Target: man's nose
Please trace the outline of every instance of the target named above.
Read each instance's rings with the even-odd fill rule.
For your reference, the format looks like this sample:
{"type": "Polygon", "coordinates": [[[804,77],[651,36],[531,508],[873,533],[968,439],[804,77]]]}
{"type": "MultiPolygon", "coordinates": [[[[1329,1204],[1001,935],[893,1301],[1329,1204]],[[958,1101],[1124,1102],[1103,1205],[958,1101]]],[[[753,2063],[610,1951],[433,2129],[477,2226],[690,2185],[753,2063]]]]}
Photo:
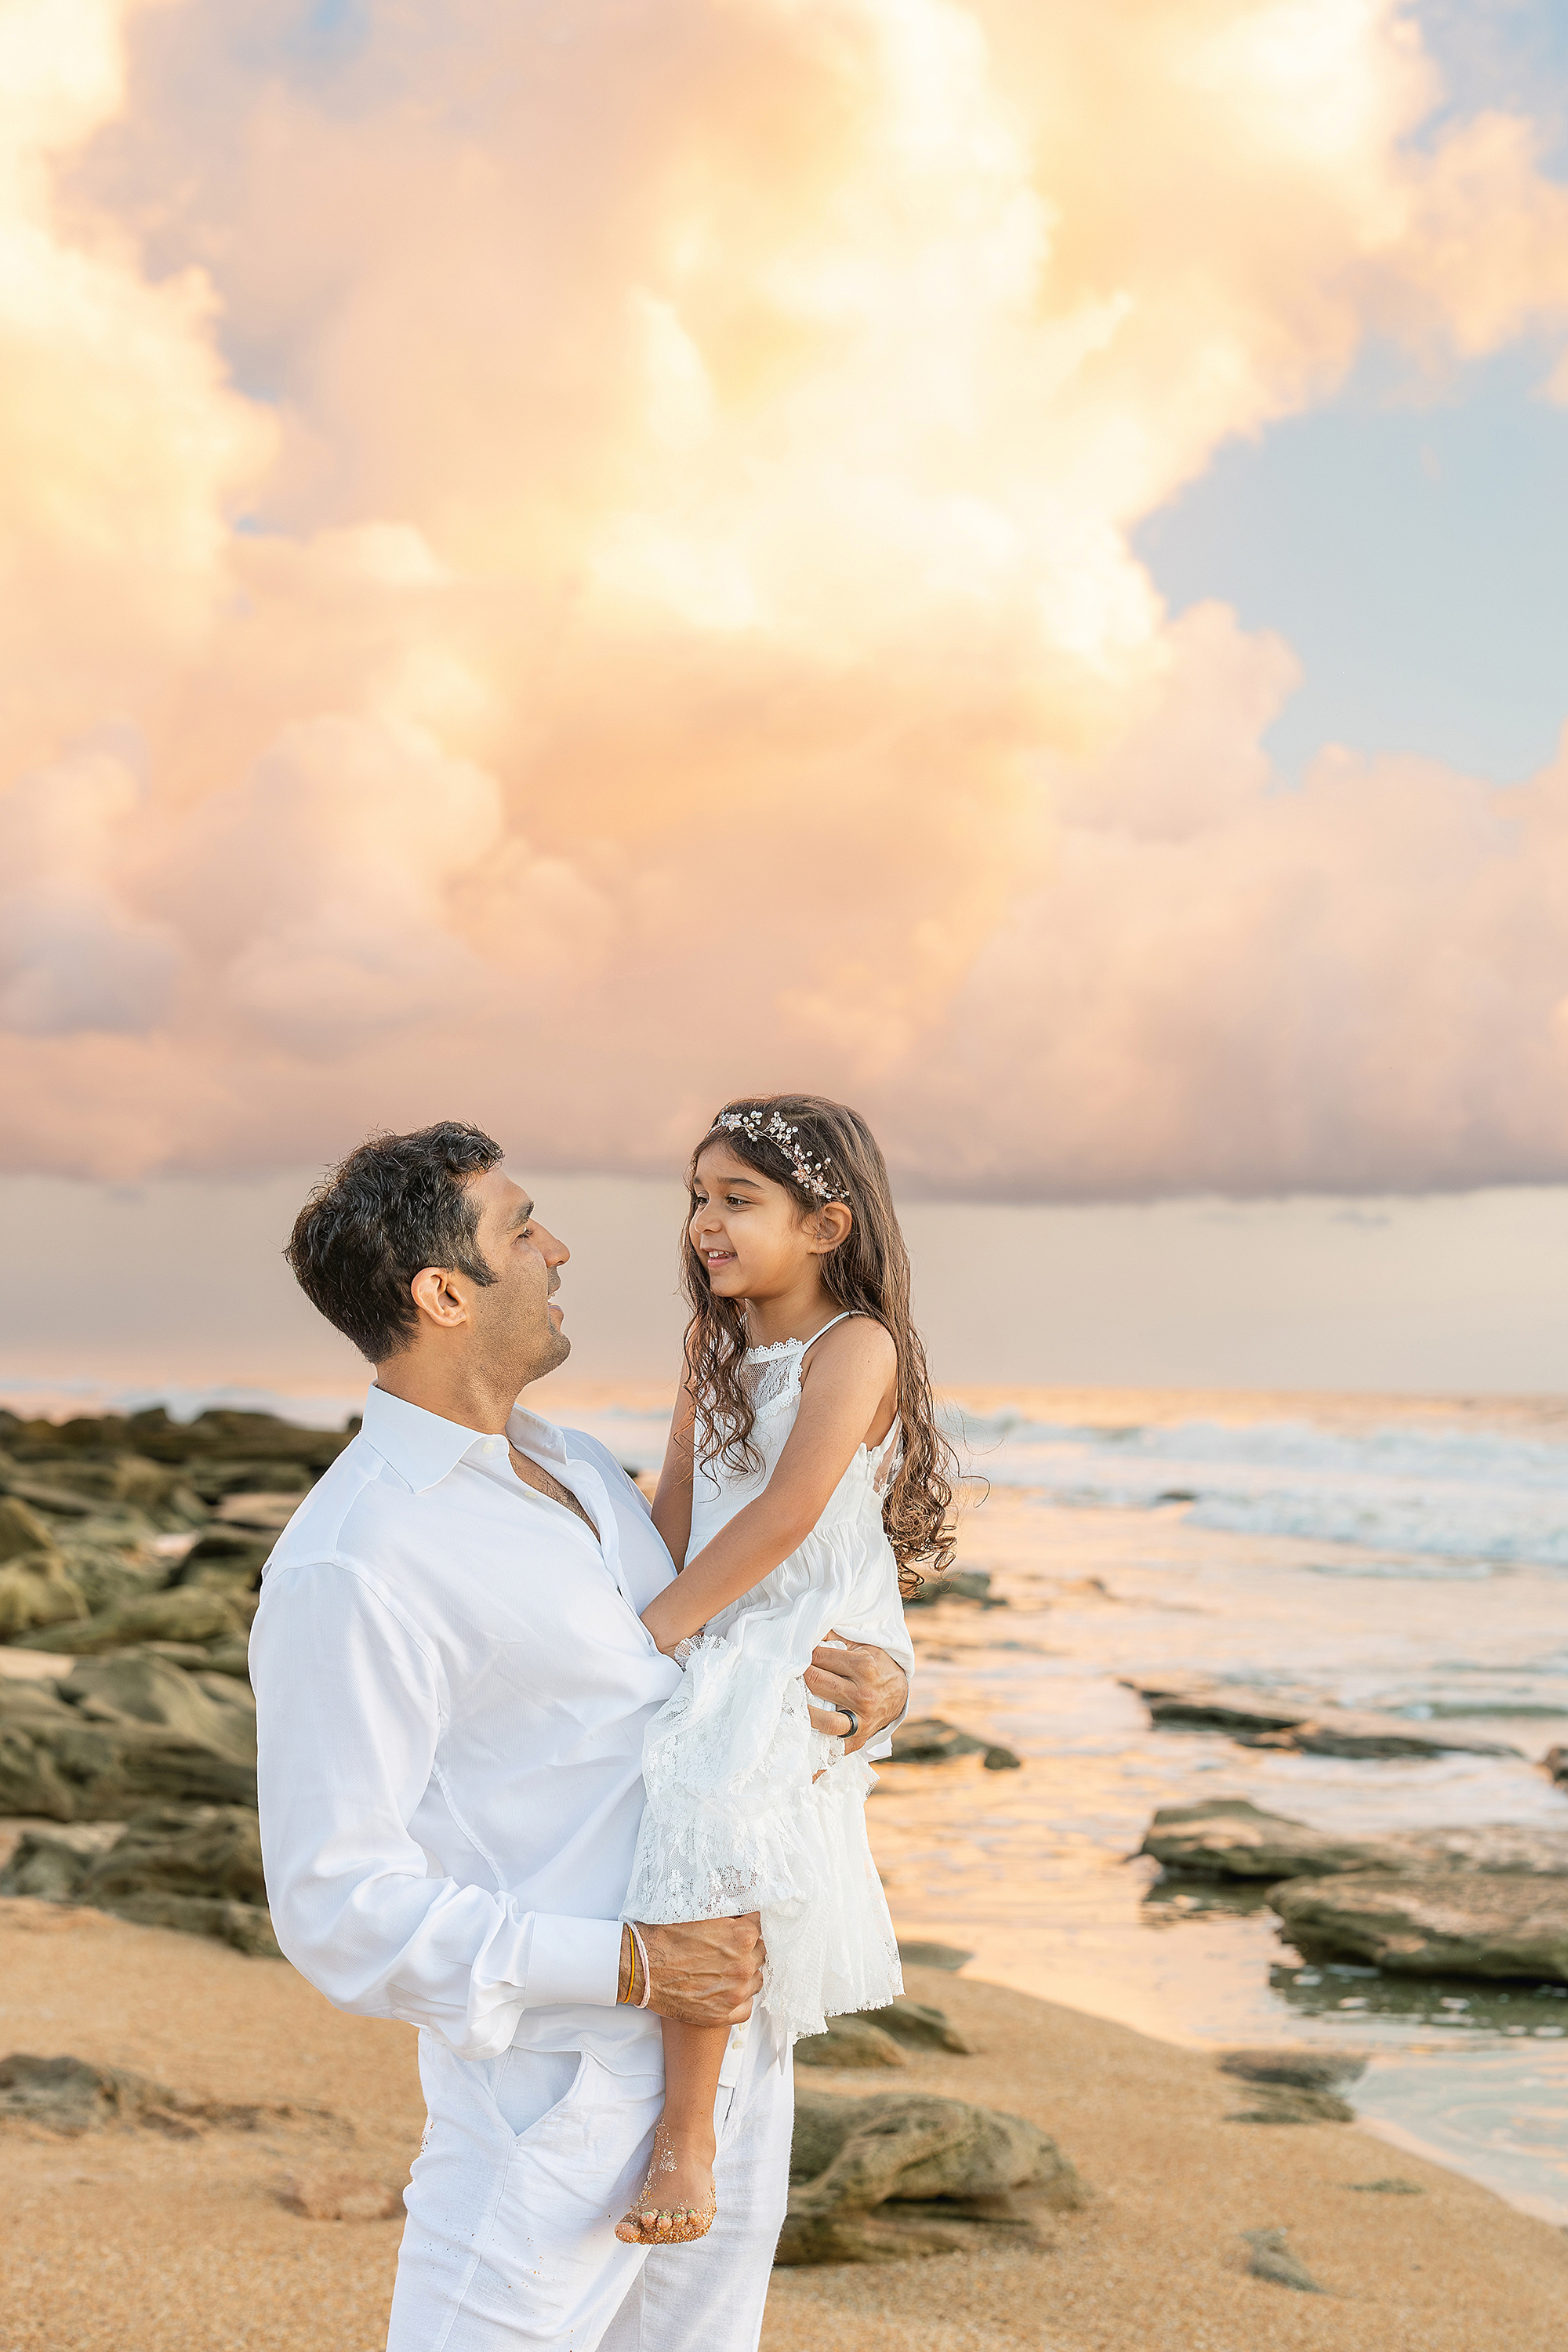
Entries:
{"type": "Polygon", "coordinates": [[[547,1230],[535,1226],[542,1244],[542,1252],[546,1263],[552,1269],[569,1262],[570,1253],[565,1244],[547,1230]]]}

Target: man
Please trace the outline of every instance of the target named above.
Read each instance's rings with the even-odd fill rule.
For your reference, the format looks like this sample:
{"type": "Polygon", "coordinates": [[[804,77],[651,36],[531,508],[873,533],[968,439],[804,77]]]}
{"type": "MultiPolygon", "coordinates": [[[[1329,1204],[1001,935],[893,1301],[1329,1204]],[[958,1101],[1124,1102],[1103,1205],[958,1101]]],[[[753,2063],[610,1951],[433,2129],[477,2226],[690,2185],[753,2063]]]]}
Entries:
{"type": "MultiPolygon", "coordinates": [[[[252,1639],[263,1852],[275,1927],[288,1957],[339,2008],[416,2023],[429,2121],[408,2192],[388,2352],[513,2352],[531,2345],[617,2352],[744,2352],[757,2344],[772,2254],[785,2201],[793,2101],[788,2054],[752,2010],[763,1958],[756,1916],[642,1928],[647,1977],[620,1916],[640,1818],[642,1729],[679,1682],[639,1620],[673,1570],[638,1490],[600,1443],[515,1408],[515,1397],[569,1354],[553,1294],[568,1251],[541,1225],[489,1138],[462,1124],[367,1142],[321,1185],[297,1221],[288,1256],[309,1297],[375,1365],[362,1430],[296,1513],[268,1563],[252,1639]],[[717,2112],[719,2221],[700,2244],[649,2249],[621,2245],[613,2228],[642,2184],[663,2088],[659,2016],[733,2026],[717,2112]]],[[[875,1738],[905,1706],[909,1662],[856,1646],[822,1649],[808,1678],[819,1728],[875,1738]]]]}

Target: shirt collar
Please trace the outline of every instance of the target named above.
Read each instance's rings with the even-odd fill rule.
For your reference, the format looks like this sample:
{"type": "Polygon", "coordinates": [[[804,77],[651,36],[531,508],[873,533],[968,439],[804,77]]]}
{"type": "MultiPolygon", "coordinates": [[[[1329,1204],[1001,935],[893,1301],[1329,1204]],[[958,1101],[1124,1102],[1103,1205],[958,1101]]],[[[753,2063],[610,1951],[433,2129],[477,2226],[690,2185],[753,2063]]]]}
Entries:
{"type": "Polygon", "coordinates": [[[515,1408],[509,1419],[507,1433],[513,1444],[536,1459],[548,1459],[563,1463],[570,1459],[563,1431],[537,1414],[520,1406],[515,1408]]]}
{"type": "Polygon", "coordinates": [[[372,1385],[367,1395],[362,1426],[363,1436],[416,1492],[424,1492],[440,1483],[476,1444],[484,1442],[484,1433],[437,1415],[372,1385]]]}

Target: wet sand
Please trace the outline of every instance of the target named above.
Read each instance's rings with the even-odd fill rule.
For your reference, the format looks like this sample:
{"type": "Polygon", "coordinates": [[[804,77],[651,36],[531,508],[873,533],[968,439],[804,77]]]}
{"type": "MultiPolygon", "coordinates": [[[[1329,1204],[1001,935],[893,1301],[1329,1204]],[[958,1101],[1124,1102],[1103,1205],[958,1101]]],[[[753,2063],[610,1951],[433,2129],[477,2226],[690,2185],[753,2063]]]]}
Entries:
{"type": "MultiPolygon", "coordinates": [[[[1049,2248],[775,2273],[763,2341],[766,2352],[817,2352],[826,2343],[861,2352],[1534,2352],[1568,2336],[1568,2237],[1352,2126],[1267,2127],[1226,2121],[1250,2096],[1200,2054],[999,1988],[911,1969],[910,1992],[942,2005],[981,2046],[975,2057],[920,2053],[900,2072],[805,2075],[823,2090],[928,2089],[1027,2115],[1052,2132],[1097,2192],[1085,2210],[1056,2218],[1049,2248]],[[1329,2293],[1301,2294],[1245,2275],[1242,2230],[1286,2227],[1290,2246],[1329,2293]],[[1420,2185],[1420,2196],[1356,2194],[1350,2184],[1394,2175],[1420,2185]]],[[[186,2138],[113,2127],[69,2140],[16,2125],[0,2131],[0,2352],[379,2352],[400,2223],[305,2221],[281,2201],[288,2180],[342,2170],[395,2189],[416,2147],[423,2118],[409,2031],[337,2015],[289,1969],[199,1940],[38,1903],[0,1902],[0,2053],[64,2053],[139,2072],[202,2099],[295,2109],[186,2138]]]]}

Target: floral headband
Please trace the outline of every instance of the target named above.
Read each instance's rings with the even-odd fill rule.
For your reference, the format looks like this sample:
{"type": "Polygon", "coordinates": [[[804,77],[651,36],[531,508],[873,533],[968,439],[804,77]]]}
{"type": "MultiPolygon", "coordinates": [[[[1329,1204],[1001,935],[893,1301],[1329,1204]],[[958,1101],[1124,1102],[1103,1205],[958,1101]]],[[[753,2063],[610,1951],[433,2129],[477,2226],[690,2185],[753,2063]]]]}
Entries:
{"type": "Polygon", "coordinates": [[[825,1202],[847,1198],[846,1189],[827,1175],[832,1163],[828,1155],[814,1162],[799,1144],[797,1128],[787,1123],[776,1109],[765,1121],[760,1108],[743,1111],[728,1111],[718,1116],[713,1128],[742,1133],[754,1145],[769,1142],[792,1160],[795,1180],[825,1202]]]}

